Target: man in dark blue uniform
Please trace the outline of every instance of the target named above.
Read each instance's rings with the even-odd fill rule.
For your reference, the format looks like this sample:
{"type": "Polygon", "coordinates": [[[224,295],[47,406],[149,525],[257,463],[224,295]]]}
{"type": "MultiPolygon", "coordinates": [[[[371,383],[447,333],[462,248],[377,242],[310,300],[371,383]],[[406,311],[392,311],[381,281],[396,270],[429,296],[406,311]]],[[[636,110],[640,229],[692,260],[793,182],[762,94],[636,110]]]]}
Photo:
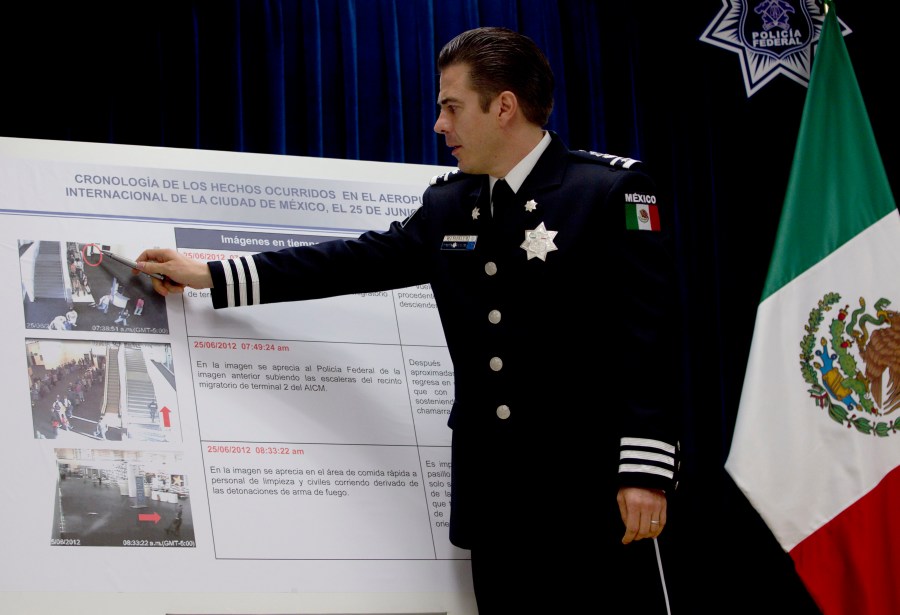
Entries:
{"type": "Polygon", "coordinates": [[[568,149],[556,134],[543,130],[553,106],[553,75],[545,56],[529,38],[503,28],[478,28],[455,37],[440,52],[440,113],[435,125],[458,162],[458,170],[433,179],[417,212],[383,232],[367,232],[358,238],[263,253],[222,262],[198,263],[169,250],[147,250],[136,259],[145,272],[166,274],[168,281],[152,283],[160,293],[181,292],[185,286],[210,289],[215,308],[309,299],[431,284],[455,372],[455,399],[448,423],[453,432],[450,540],[459,547],[471,549],[475,592],[480,614],[597,611],[615,605],[634,613],[666,613],[667,600],[653,541],[666,525],[667,495],[674,489],[677,461],[678,390],[673,339],[674,273],[652,181],[636,160],[568,149]]]}

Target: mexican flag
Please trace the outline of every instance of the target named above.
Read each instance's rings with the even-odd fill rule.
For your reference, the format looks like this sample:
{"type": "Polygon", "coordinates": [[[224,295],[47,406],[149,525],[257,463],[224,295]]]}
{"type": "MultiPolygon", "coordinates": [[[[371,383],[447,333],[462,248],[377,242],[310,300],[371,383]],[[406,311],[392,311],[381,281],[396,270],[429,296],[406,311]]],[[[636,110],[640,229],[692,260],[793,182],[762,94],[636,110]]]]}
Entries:
{"type": "Polygon", "coordinates": [[[637,194],[633,195],[626,195],[625,211],[626,213],[626,228],[629,230],[639,230],[660,231],[660,224],[657,205],[641,202],[631,202],[632,199],[638,200],[646,195],[637,194]]]}
{"type": "Polygon", "coordinates": [[[825,615],[895,615],[900,613],[900,282],[900,220],[833,6],[830,0],[814,59],[791,173],[764,292],[758,310],[732,445],[725,468],[793,560],[811,596],[825,615]]]}

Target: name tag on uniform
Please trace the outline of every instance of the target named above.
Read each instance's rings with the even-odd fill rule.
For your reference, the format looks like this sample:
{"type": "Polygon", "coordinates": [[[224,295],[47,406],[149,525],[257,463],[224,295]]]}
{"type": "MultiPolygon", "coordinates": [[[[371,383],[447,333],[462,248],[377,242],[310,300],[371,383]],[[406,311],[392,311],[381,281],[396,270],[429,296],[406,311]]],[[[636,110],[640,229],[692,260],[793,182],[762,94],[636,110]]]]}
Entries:
{"type": "Polygon", "coordinates": [[[441,250],[461,250],[465,251],[474,249],[477,241],[477,235],[445,235],[442,242],[441,250]]]}

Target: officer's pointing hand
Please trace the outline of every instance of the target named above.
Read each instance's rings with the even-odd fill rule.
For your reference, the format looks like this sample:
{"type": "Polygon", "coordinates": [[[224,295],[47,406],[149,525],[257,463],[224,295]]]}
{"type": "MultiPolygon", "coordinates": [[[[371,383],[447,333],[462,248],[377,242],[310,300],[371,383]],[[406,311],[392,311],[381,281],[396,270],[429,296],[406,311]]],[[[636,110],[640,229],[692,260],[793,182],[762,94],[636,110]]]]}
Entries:
{"type": "Polygon", "coordinates": [[[165,297],[170,293],[183,293],[186,286],[197,289],[211,288],[213,284],[208,265],[203,261],[197,261],[186,257],[171,249],[149,249],[143,251],[136,260],[138,268],[132,272],[136,274],[142,271],[148,273],[157,273],[165,276],[165,280],[152,279],[153,289],[165,297]]]}

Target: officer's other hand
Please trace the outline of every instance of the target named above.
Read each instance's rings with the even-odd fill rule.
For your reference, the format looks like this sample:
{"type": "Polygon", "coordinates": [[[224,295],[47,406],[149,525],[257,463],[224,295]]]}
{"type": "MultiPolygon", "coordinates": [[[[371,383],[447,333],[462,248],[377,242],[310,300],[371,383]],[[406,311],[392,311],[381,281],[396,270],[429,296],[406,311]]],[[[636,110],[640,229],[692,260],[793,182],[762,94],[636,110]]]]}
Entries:
{"type": "Polygon", "coordinates": [[[662,490],[649,489],[633,487],[621,487],[617,495],[617,499],[621,517],[625,526],[625,532],[622,539],[622,544],[628,544],[633,541],[648,538],[655,538],[661,533],[666,523],[666,512],[667,502],[665,494],[662,490]]]}

